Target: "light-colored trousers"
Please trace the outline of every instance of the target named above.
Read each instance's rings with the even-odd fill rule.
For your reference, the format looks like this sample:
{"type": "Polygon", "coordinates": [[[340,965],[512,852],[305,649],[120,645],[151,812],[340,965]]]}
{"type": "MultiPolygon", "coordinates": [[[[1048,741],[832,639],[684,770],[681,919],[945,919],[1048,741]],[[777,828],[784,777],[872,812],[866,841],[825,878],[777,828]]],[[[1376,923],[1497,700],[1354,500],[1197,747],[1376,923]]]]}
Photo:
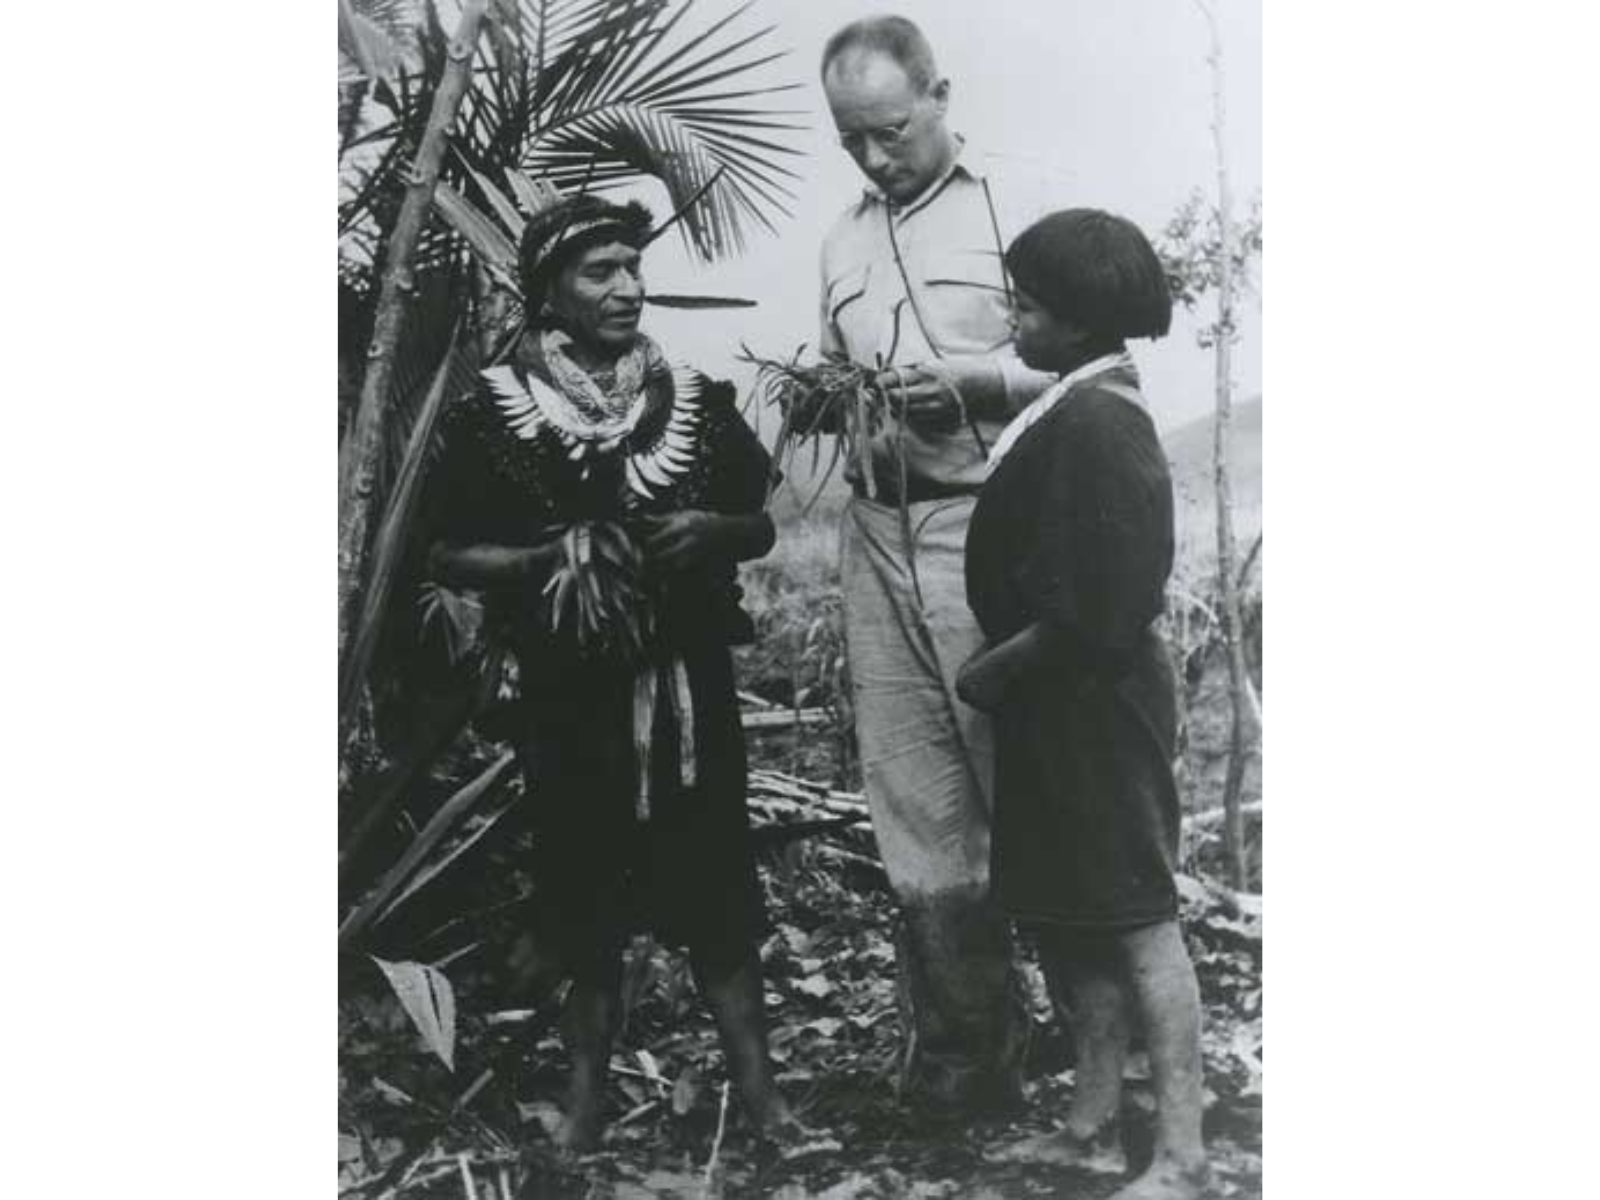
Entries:
{"type": "Polygon", "coordinates": [[[909,557],[899,509],[857,497],[846,506],[842,529],[841,573],[846,640],[864,782],[878,846],[903,916],[896,940],[903,1027],[908,1038],[903,1082],[945,1101],[980,1099],[989,1089],[1015,1090],[1027,1027],[1007,924],[989,897],[988,878],[993,751],[988,719],[956,698],[956,672],[984,641],[966,602],[963,565],[965,537],[974,499],[923,501],[908,506],[914,551],[909,557]]]}

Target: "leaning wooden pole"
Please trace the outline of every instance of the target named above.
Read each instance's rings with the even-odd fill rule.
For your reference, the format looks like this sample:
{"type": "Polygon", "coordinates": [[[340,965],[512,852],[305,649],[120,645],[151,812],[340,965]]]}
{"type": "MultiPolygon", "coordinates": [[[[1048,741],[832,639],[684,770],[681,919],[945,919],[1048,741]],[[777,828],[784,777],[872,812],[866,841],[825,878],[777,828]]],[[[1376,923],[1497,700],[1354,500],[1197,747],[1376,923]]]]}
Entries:
{"type": "Polygon", "coordinates": [[[1245,769],[1250,749],[1246,725],[1248,680],[1243,647],[1242,615],[1235,566],[1237,551],[1234,529],[1229,456],[1232,412],[1231,347],[1234,334],[1234,286],[1232,252],[1235,239],[1225,144],[1224,74],[1220,33],[1214,12],[1203,0],[1195,0],[1209,27],[1214,141],[1217,172],[1219,239],[1217,266],[1218,286],[1218,316],[1215,345],[1214,481],[1216,498],[1217,566],[1221,605],[1221,620],[1227,660],[1231,714],[1229,751],[1223,797],[1225,842],[1230,886],[1243,891],[1249,884],[1243,813],[1240,802],[1245,769]]]}
{"type": "Polygon", "coordinates": [[[413,286],[411,265],[430,210],[450,127],[455,119],[471,81],[471,69],[487,0],[465,0],[420,146],[406,179],[407,191],[387,245],[366,368],[357,409],[340,450],[338,578],[339,661],[343,663],[366,568],[375,516],[378,463],[392,414],[389,394],[397,351],[413,286]]]}

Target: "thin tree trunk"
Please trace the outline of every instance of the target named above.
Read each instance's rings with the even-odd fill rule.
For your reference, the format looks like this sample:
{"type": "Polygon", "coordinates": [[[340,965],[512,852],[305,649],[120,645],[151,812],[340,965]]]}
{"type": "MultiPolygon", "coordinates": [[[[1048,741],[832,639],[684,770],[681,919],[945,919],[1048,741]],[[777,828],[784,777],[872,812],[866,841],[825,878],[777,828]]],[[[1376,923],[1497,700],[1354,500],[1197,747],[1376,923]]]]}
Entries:
{"type": "Polygon", "coordinates": [[[389,393],[397,349],[412,288],[411,266],[429,213],[449,130],[471,80],[471,70],[486,0],[466,0],[420,147],[409,175],[407,192],[388,244],[361,394],[351,428],[341,448],[338,566],[339,658],[342,664],[357,608],[356,599],[365,575],[375,511],[378,462],[392,412],[389,393]]]}
{"type": "Polygon", "coordinates": [[[1231,714],[1229,754],[1223,793],[1224,826],[1230,885],[1239,891],[1249,885],[1241,795],[1249,748],[1246,725],[1248,707],[1246,666],[1244,657],[1242,619],[1235,565],[1237,549],[1234,531],[1229,452],[1231,425],[1231,346],[1234,333],[1233,224],[1225,145],[1224,75],[1220,34],[1214,12],[1206,2],[1195,0],[1206,19],[1210,34],[1214,140],[1217,171],[1219,238],[1218,263],[1218,316],[1215,347],[1215,378],[1214,467],[1217,514],[1217,566],[1228,673],[1231,714]]]}

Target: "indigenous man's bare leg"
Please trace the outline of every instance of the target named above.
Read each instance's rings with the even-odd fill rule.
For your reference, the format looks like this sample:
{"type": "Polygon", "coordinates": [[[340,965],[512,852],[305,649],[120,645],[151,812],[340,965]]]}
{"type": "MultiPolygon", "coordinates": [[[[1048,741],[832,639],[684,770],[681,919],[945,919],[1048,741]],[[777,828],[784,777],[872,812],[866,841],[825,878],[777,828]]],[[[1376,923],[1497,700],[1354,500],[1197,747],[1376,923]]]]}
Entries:
{"type": "Polygon", "coordinates": [[[556,1135],[557,1144],[579,1154],[592,1149],[598,1142],[603,1120],[604,1094],[612,1044],[620,1014],[620,997],[615,987],[574,980],[563,1013],[563,1037],[571,1062],[567,1109],[564,1121],[556,1135]]]}
{"type": "Polygon", "coordinates": [[[752,957],[730,972],[712,976],[696,964],[696,975],[701,989],[715,1017],[727,1061],[729,1075],[756,1130],[778,1141],[788,1140],[803,1131],[773,1081],[768,1047],[759,964],[752,957]]]}

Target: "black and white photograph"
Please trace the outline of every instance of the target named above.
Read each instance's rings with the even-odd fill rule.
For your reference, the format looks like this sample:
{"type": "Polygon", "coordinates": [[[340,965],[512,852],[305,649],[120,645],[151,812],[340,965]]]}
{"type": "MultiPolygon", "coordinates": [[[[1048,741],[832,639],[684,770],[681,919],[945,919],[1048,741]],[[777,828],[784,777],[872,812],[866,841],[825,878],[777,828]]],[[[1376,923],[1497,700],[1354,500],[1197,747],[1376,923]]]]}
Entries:
{"type": "Polygon", "coordinates": [[[1586,1196],[1600,1043],[1593,1014],[1594,704],[1594,367],[1596,20],[1583,5],[1268,4],[1265,0],[326,0],[296,5],[106,4],[19,11],[0,90],[7,122],[4,698],[6,1195],[378,1200],[1397,1200],[1586,1196]],[[1270,508],[1273,623],[1264,620],[1270,508]]]}
{"type": "Polygon", "coordinates": [[[1193,1200],[1261,1196],[1263,696],[1261,11],[1243,0],[912,2],[729,0],[338,0],[339,1195],[360,1199],[614,1197],[930,1200],[949,1197],[1193,1200]]]}

